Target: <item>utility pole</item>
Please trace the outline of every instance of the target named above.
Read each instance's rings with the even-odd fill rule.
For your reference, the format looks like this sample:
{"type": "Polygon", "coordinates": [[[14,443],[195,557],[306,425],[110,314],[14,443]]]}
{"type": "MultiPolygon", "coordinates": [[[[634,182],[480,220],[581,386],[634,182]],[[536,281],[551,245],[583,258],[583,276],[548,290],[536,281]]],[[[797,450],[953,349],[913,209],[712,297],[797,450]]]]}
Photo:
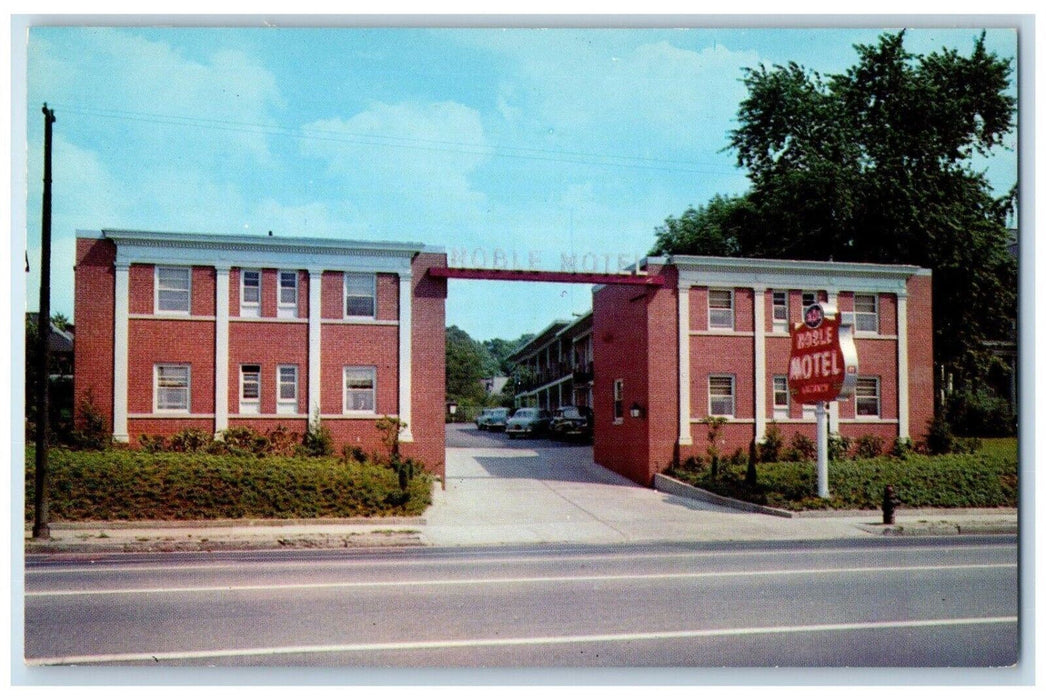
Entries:
{"type": "Polygon", "coordinates": [[[40,283],[37,360],[38,364],[37,413],[35,471],[35,486],[33,539],[49,539],[47,480],[48,455],[47,444],[49,421],[49,376],[50,286],[51,240],[52,125],[55,120],[54,112],[44,102],[43,111],[45,120],[44,165],[42,219],[41,277],[40,283]]]}

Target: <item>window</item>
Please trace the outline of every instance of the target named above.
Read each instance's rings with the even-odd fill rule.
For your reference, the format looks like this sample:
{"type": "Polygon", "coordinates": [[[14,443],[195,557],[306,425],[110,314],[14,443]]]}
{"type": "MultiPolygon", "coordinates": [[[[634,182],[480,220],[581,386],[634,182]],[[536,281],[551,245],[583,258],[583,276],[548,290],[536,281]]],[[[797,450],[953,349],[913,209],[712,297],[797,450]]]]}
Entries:
{"type": "Polygon", "coordinates": [[[789,314],[788,303],[788,295],[787,291],[775,291],[772,292],[772,322],[774,331],[787,331],[789,314]]]}
{"type": "Polygon", "coordinates": [[[345,317],[375,317],[375,294],[376,275],[369,273],[345,273],[345,317]]]}
{"type": "Polygon", "coordinates": [[[344,367],[344,412],[364,412],[373,413],[375,409],[375,380],[376,370],[372,367],[344,367]]]}
{"type": "Polygon", "coordinates": [[[857,417],[879,417],[880,411],[879,379],[872,377],[862,377],[857,380],[855,389],[856,411],[857,417]]]}
{"type": "Polygon", "coordinates": [[[715,289],[710,289],[708,298],[709,308],[709,328],[722,328],[733,329],[734,325],[733,302],[733,294],[732,290],[715,289]]]}
{"type": "Polygon", "coordinates": [[[277,414],[296,414],[298,410],[297,376],[298,368],[294,365],[279,365],[277,369],[277,414]]]}
{"type": "Polygon", "coordinates": [[[241,289],[240,316],[256,317],[260,317],[261,297],[261,272],[258,270],[241,270],[241,289]]]}
{"type": "Polygon", "coordinates": [[[787,419],[789,416],[789,391],[788,387],[787,376],[783,375],[778,375],[773,377],[773,417],[776,419],[787,419]]]}
{"type": "Polygon", "coordinates": [[[191,269],[187,267],[156,267],[156,313],[190,313],[191,283],[191,269]]]}
{"type": "Polygon", "coordinates": [[[616,379],[613,384],[613,419],[615,423],[623,421],[623,379],[616,379]]]}
{"type": "Polygon", "coordinates": [[[293,318],[297,317],[298,294],[298,275],[297,271],[280,271],[278,275],[279,282],[278,289],[278,317],[285,318],[293,318]]]}
{"type": "Polygon", "coordinates": [[[156,412],[188,412],[190,405],[190,366],[175,364],[156,364],[154,370],[154,406],[156,412]]]}
{"type": "Polygon", "coordinates": [[[878,297],[874,294],[854,294],[854,327],[855,331],[860,332],[878,333],[879,329],[878,310],[878,297]]]}
{"type": "Polygon", "coordinates": [[[816,291],[802,291],[802,307],[805,308],[813,304],[818,302],[819,296],[816,291]]]}
{"type": "Polygon", "coordinates": [[[239,413],[259,414],[261,406],[260,398],[261,390],[261,369],[259,365],[242,365],[240,373],[240,390],[239,413]]]}
{"type": "Polygon", "coordinates": [[[711,375],[709,379],[709,415],[716,416],[734,416],[734,375],[711,375]]]}

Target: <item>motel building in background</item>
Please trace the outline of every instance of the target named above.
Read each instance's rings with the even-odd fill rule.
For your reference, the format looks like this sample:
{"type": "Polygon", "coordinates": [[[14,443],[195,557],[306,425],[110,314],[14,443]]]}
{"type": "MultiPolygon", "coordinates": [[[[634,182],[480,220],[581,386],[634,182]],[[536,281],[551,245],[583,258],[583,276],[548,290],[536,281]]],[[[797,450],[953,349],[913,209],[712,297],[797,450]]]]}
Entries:
{"type": "MultiPolygon", "coordinates": [[[[302,434],[317,415],[337,444],[381,450],[376,421],[387,414],[407,423],[401,450],[443,478],[445,457],[445,305],[448,277],[506,279],[505,271],[448,268],[445,251],[421,244],[324,239],[103,230],[77,233],[75,297],[76,340],[74,393],[78,412],[86,399],[104,416],[116,440],[136,444],[142,435],[170,435],[191,427],[215,433],[241,425],[264,431],[279,425],[302,434]]],[[[888,445],[896,438],[921,439],[933,414],[931,275],[928,270],[910,266],[675,256],[645,259],[616,278],[609,274],[594,288],[591,314],[569,322],[555,322],[515,353],[516,360],[531,369],[522,402],[551,409],[570,404],[591,406],[595,415],[594,461],[645,486],[674,461],[706,454],[705,418],[726,417],[720,453],[727,454],[763,437],[772,421],[788,442],[796,431],[814,439],[814,410],[791,402],[787,389],[790,325],[800,321],[803,307],[816,300],[834,304],[854,329],[860,369],[854,398],[829,404],[829,431],[850,437],[875,434],[888,445]]],[[[510,279],[552,281],[544,272],[514,272],[510,279]]],[[[573,281],[561,272],[554,281],[573,281]]]]}

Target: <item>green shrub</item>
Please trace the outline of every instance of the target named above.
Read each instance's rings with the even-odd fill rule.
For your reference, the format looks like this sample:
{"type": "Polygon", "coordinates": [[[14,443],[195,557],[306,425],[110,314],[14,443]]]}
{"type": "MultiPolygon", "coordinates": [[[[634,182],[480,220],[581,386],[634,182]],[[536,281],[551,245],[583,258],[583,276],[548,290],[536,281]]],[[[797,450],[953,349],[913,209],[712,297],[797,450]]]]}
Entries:
{"type": "Polygon", "coordinates": [[[301,448],[301,453],[306,456],[317,457],[329,456],[333,454],[333,439],[330,431],[320,420],[318,416],[310,421],[308,428],[302,437],[301,448]]]}
{"type": "Polygon", "coordinates": [[[850,456],[851,444],[850,438],[836,433],[830,433],[827,440],[828,454],[829,461],[836,461],[845,459],[850,456]]]}
{"type": "Polygon", "coordinates": [[[765,432],[764,438],[758,447],[758,457],[760,462],[774,462],[779,461],[784,443],[783,437],[779,428],[776,423],[771,422],[765,432]]]}
{"type": "Polygon", "coordinates": [[[138,441],[140,449],[145,452],[153,454],[167,450],[167,441],[165,437],[161,435],[143,435],[140,436],[138,441]]]}
{"type": "Polygon", "coordinates": [[[871,434],[858,437],[854,446],[854,456],[858,459],[873,459],[883,454],[883,440],[879,437],[871,434]]]}
{"type": "Polygon", "coordinates": [[[910,438],[903,438],[897,437],[894,441],[889,455],[898,459],[906,459],[914,453],[914,449],[913,444],[910,438]]]}
{"type": "Polygon", "coordinates": [[[953,430],[957,435],[968,436],[1003,437],[1016,435],[1016,418],[1007,399],[996,395],[988,390],[982,389],[975,391],[957,392],[949,396],[946,405],[946,414],[953,430]]]}
{"type": "Polygon", "coordinates": [[[954,451],[955,443],[955,438],[950,425],[943,417],[938,415],[931,419],[927,425],[926,442],[927,451],[932,455],[941,455],[948,454],[954,451]]]}
{"type": "Polygon", "coordinates": [[[816,460],[816,444],[809,438],[801,433],[796,433],[793,437],[790,444],[790,448],[787,454],[787,460],[795,462],[816,460]]]}
{"type": "MultiPolygon", "coordinates": [[[[335,458],[301,458],[212,455],[200,452],[150,454],[142,451],[87,452],[58,449],[50,451],[49,512],[53,521],[104,520],[203,520],[233,518],[303,518],[402,515],[420,515],[431,502],[431,479],[416,462],[410,462],[411,472],[404,498],[397,473],[384,466],[371,463],[345,465],[335,458]]],[[[26,454],[26,519],[32,519],[34,457],[32,448],[26,454]]]]}
{"type": "Polygon", "coordinates": [[[827,500],[817,497],[816,469],[808,462],[789,462],[767,463],[760,466],[758,488],[747,487],[740,472],[726,472],[716,479],[708,479],[708,474],[679,471],[673,476],[716,493],[756,503],[795,510],[820,509],[880,509],[883,490],[886,485],[893,485],[904,507],[975,508],[1016,507],[1018,494],[1017,460],[1011,456],[980,453],[969,455],[932,456],[912,454],[905,460],[883,457],[834,463],[829,470],[831,498],[827,500]]]}
{"type": "Polygon", "coordinates": [[[112,434],[108,427],[105,417],[95,404],[92,390],[88,389],[79,406],[82,424],[80,428],[73,431],[71,435],[71,441],[74,446],[82,449],[103,450],[109,448],[112,444],[112,434]]]}
{"type": "Polygon", "coordinates": [[[168,442],[168,449],[174,452],[181,452],[192,453],[205,452],[211,447],[214,442],[214,437],[209,433],[197,428],[187,428],[171,436],[168,442]]]}

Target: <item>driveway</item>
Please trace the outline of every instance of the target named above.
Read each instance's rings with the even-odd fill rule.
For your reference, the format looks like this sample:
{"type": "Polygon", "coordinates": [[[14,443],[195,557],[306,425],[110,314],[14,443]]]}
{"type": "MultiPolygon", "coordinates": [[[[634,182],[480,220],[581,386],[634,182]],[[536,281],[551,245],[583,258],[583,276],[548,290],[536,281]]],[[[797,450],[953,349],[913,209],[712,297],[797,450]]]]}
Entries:
{"type": "Polygon", "coordinates": [[[654,491],[640,486],[594,463],[591,446],[565,444],[545,439],[510,439],[502,433],[479,432],[472,423],[447,426],[446,489],[436,491],[433,505],[425,514],[424,538],[432,545],[459,545],[545,543],[609,544],[616,543],[707,540],[798,539],[861,535],[851,524],[837,519],[787,519],[735,511],[654,491]]]}

